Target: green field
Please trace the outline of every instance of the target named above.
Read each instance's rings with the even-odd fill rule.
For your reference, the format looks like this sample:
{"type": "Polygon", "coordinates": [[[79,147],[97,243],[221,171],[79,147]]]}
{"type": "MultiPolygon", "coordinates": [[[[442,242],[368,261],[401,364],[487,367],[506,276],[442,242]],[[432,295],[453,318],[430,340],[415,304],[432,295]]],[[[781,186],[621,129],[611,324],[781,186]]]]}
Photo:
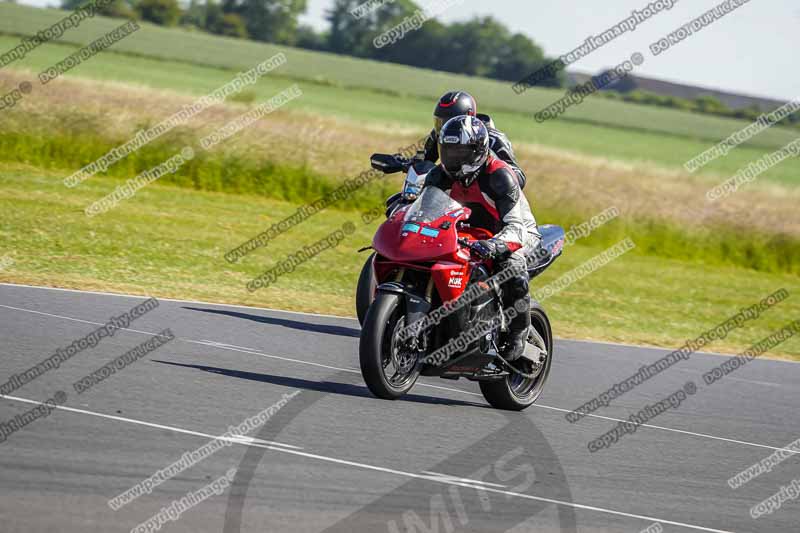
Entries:
{"type": "MultiPolygon", "coordinates": [[[[230,248],[295,211],[296,205],[251,196],[191,191],[153,183],[105,215],[88,219],[82,209],[122,181],[104,178],[89,181],[65,195],[61,179],[63,172],[48,172],[24,165],[7,165],[0,173],[0,256],[9,255],[16,263],[0,273],[3,281],[158,295],[353,316],[354,284],[364,257],[355,251],[369,242],[377,222],[365,227],[357,211],[334,211],[315,216],[237,264],[226,263],[221,256],[230,248]],[[335,248],[324,252],[271,286],[251,294],[244,287],[248,281],[296,250],[321,238],[348,220],[355,224],[356,232],[335,248]]],[[[710,268],[630,252],[544,302],[553,319],[556,334],[564,337],[674,346],[733,315],[744,305],[749,305],[785,286],[793,296],[710,349],[734,352],[769,334],[800,313],[797,277],[733,268],[710,268]]],[[[554,267],[535,282],[534,290],[605,250],[588,240],[568,248],[554,267]]],[[[800,360],[800,339],[790,339],[773,353],[800,360]]]]}
{"type": "MultiPolygon", "coordinates": [[[[303,80],[306,93],[301,105],[309,111],[336,115],[358,121],[370,121],[419,128],[428,126],[433,100],[448,89],[466,87],[477,96],[483,110],[495,115],[497,123],[518,143],[535,143],[597,156],[633,161],[647,161],[676,168],[749,122],[613,101],[591,97],[560,119],[537,125],[531,114],[563,96],[563,91],[535,88],[517,97],[508,83],[432,71],[286,47],[220,37],[141,23],[142,29],[113,46],[114,52],[126,54],[102,54],[74,70],[74,74],[98,79],[126,81],[202,94],[228,81],[236,71],[248,69],[279,51],[285,52],[289,62],[259,84],[258,95],[272,94],[289,79],[303,80]]],[[[63,17],[64,11],[29,8],[0,2],[0,35],[0,50],[9,50],[19,43],[18,36],[36,32],[63,17]]],[[[772,127],[727,156],[707,166],[701,173],[731,175],[751,161],[800,137],[798,130],[772,127]]],[[[98,17],[64,33],[60,42],[85,45],[122,22],[98,17]]],[[[42,70],[67,56],[74,48],[47,45],[30,54],[26,59],[11,66],[42,70]]],[[[794,159],[766,172],[762,179],[797,185],[800,163],[794,159]]]]}
{"type": "MultiPolygon", "coordinates": [[[[161,178],[162,182],[197,190],[244,193],[298,203],[312,202],[331,192],[340,180],[331,169],[338,159],[347,176],[364,170],[370,146],[364,141],[393,150],[414,143],[414,135],[386,142],[377,133],[346,123],[331,122],[333,137],[326,150],[304,140],[306,128],[315,116],[291,108],[306,95],[260,121],[210,153],[200,149],[200,139],[249,107],[243,103],[217,108],[215,116],[200,116],[141,148],[109,168],[105,175],[123,178],[134,176],[169,159],[183,146],[194,146],[197,156],[174,173],[161,178]],[[352,146],[342,146],[337,140],[352,135],[352,146]],[[284,145],[275,135],[278,130],[290,144],[284,145]],[[303,128],[296,128],[297,121],[305,123],[303,128]]],[[[137,130],[153,124],[168,113],[159,111],[177,106],[188,97],[119,85],[100,86],[84,83],[66,82],[49,88],[5,112],[5,120],[13,134],[0,134],[0,161],[31,164],[41,168],[78,169],[134,137],[137,130]],[[63,100],[71,102],[65,109],[63,100]]],[[[625,203],[651,201],[648,194],[628,192],[626,198],[609,199],[622,211],[616,228],[604,228],[592,236],[596,245],[610,245],[628,235],[636,240],[644,254],[714,265],[743,266],[762,271],[800,274],[800,233],[780,233],[768,224],[753,227],[742,223],[747,219],[739,213],[733,220],[723,217],[688,227],[666,213],[660,216],[655,209],[626,209],[625,203]]],[[[540,220],[554,220],[567,227],[578,224],[609,206],[607,198],[590,204],[581,203],[582,190],[572,187],[572,178],[566,176],[567,197],[556,193],[557,176],[551,174],[541,187],[529,188],[529,196],[536,198],[535,213],[540,220]]],[[[382,178],[339,203],[336,208],[363,209],[376,205],[399,188],[399,176],[382,178]]],[[[667,204],[682,202],[674,192],[672,197],[662,197],[667,204]]],[[[784,202],[782,212],[795,208],[784,202]]],[[[770,208],[777,213],[781,211],[775,202],[770,208]]],[[[610,178],[623,181],[619,174],[610,178]]]]}
{"type": "MultiPolygon", "coordinates": [[[[747,123],[593,98],[561,119],[538,125],[529,114],[561,96],[557,91],[535,89],[517,98],[509,84],[145,25],[142,30],[77,67],[61,80],[38,86],[13,108],[0,111],[0,269],[9,256],[15,263],[0,270],[0,280],[65,287],[117,291],[351,315],[355,283],[363,258],[354,251],[369,243],[375,227],[360,224],[360,212],[378,204],[398,187],[398,177],[379,180],[345,201],[315,216],[234,265],[224,262],[223,254],[366,168],[368,154],[409,145],[427,133],[434,97],[457,86],[472,91],[513,139],[530,184],[526,189],[540,223],[577,224],[612,205],[620,208],[621,217],[574,245],[538,283],[547,283],[628,236],[637,244],[636,249],[545,302],[559,336],[673,347],[782,287],[794,294],[800,287],[800,219],[796,210],[800,197],[800,160],[787,160],[721,203],[707,205],[704,192],[756,158],[799,137],[798,132],[774,127],[692,177],[680,165],[747,123]],[[214,106],[76,188],[66,189],[60,180],[124,142],[278,51],[284,51],[290,61],[223,105],[214,106]],[[295,82],[304,94],[210,152],[200,151],[190,164],[150,185],[108,213],[89,220],[82,209],[133,176],[160,163],[295,82]],[[268,288],[250,294],[244,284],[290,253],[325,236],[349,219],[356,224],[355,234],[268,288]]],[[[62,43],[46,44],[0,72],[0,95],[62,59],[120,22],[99,18],[67,33],[62,43]]],[[[21,35],[49,26],[65,13],[1,3],[0,8],[0,52],[13,48],[21,35]]],[[[710,350],[739,351],[799,315],[800,300],[793,297],[710,350]]],[[[800,360],[800,341],[792,339],[774,353],[800,360]]]]}

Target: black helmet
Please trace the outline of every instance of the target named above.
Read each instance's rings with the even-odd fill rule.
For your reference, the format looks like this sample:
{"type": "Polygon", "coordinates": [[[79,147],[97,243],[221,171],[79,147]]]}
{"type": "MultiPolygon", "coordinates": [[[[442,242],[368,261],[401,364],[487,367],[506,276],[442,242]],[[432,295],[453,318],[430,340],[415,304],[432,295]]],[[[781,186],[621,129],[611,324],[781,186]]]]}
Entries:
{"type": "Polygon", "coordinates": [[[439,151],[443,168],[446,174],[468,186],[472,183],[487,160],[489,153],[489,137],[487,129],[481,120],[470,116],[460,116],[451,119],[445,123],[439,134],[439,151]]]}
{"type": "Polygon", "coordinates": [[[477,104],[474,98],[468,93],[461,91],[453,91],[443,95],[437,104],[434,111],[434,130],[438,133],[446,122],[452,118],[463,115],[475,116],[477,111],[477,104]]]}

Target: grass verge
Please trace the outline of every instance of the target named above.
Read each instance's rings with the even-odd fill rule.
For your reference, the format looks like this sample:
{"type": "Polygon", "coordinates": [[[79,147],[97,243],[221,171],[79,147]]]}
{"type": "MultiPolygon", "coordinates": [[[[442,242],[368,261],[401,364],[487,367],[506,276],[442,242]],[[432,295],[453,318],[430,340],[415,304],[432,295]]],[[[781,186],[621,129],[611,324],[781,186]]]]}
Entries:
{"type": "MultiPolygon", "coordinates": [[[[370,241],[377,222],[365,227],[357,211],[323,211],[235,265],[222,259],[225,252],[296,210],[296,205],[260,197],[190,190],[154,183],[106,214],[90,219],[83,214],[83,208],[121,182],[112,178],[96,178],[70,191],[60,183],[64,174],[20,164],[0,166],[0,256],[13,258],[14,263],[0,272],[1,281],[84,289],[134,293],[353,316],[354,285],[364,257],[354,251],[370,241]],[[245,283],[305,244],[313,243],[348,221],[353,222],[356,231],[334,249],[327,250],[267,288],[249,293],[245,283]]],[[[788,288],[791,298],[707,349],[735,354],[800,315],[797,276],[761,273],[735,267],[713,267],[649,256],[637,248],[544,302],[553,320],[557,336],[642,344],[673,348],[780,288],[788,288]]],[[[591,236],[566,250],[565,254],[535,285],[547,284],[605,249],[591,236]]],[[[774,350],[773,355],[800,361],[800,339],[791,339],[774,350]]]]}
{"type": "MultiPolygon", "coordinates": [[[[180,91],[198,96],[205,94],[231,80],[239,70],[247,70],[280,50],[287,53],[288,63],[268,75],[249,91],[249,97],[264,100],[298,79],[305,96],[297,101],[298,109],[389,130],[410,128],[423,133],[430,126],[433,103],[444,91],[459,87],[475,94],[483,111],[489,113],[519,148],[524,142],[555,147],[593,156],[636,162],[646,162],[674,170],[748,123],[743,121],[696,115],[691,113],[590,98],[561,118],[539,124],[532,118],[533,112],[563,97],[563,92],[535,88],[520,96],[513,95],[509,84],[333,55],[153,27],[142,23],[143,29],[72,70],[69,75],[104,81],[118,81],[180,91]]],[[[775,127],[766,131],[697,172],[711,181],[720,182],[765,154],[771,152],[800,137],[798,130],[775,127]]],[[[7,68],[27,68],[37,73],[57,63],[78,49],[74,44],[50,44],[41,46],[7,68]]],[[[27,28],[45,22],[41,12],[30,18],[20,15],[26,9],[0,3],[0,33],[12,26],[27,28]],[[11,20],[3,21],[4,9],[9,11],[11,20]]],[[[764,173],[758,181],[797,186],[800,173],[800,160],[790,159],[764,173]]],[[[114,28],[119,21],[99,18],[65,34],[76,43],[102,35],[101,28],[114,28]]],[[[19,37],[0,34],[0,50],[9,50],[19,43],[19,37]]],[[[30,98],[37,98],[38,84],[30,98]]]]}

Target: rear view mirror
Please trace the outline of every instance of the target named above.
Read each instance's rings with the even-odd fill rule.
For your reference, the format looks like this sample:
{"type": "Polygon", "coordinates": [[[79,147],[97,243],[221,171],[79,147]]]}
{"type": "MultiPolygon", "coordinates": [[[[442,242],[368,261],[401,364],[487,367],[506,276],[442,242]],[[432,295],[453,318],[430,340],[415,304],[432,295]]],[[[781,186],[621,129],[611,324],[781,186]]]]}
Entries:
{"type": "Polygon", "coordinates": [[[387,174],[399,172],[403,170],[404,168],[402,164],[395,156],[386,154],[373,154],[370,161],[373,168],[387,174]]]}

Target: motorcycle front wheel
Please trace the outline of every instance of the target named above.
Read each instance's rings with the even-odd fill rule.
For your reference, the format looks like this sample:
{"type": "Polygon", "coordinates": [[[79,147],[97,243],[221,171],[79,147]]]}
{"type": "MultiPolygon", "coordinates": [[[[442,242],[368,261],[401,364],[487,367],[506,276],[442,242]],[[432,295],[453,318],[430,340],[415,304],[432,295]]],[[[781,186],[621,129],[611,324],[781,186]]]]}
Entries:
{"type": "Polygon", "coordinates": [[[416,354],[406,348],[405,343],[399,340],[399,333],[405,326],[405,312],[403,299],[399,295],[379,292],[367,311],[361,333],[359,347],[359,356],[362,375],[370,391],[379,398],[394,400],[406,394],[414,385],[419,377],[421,365],[416,354]]]}

